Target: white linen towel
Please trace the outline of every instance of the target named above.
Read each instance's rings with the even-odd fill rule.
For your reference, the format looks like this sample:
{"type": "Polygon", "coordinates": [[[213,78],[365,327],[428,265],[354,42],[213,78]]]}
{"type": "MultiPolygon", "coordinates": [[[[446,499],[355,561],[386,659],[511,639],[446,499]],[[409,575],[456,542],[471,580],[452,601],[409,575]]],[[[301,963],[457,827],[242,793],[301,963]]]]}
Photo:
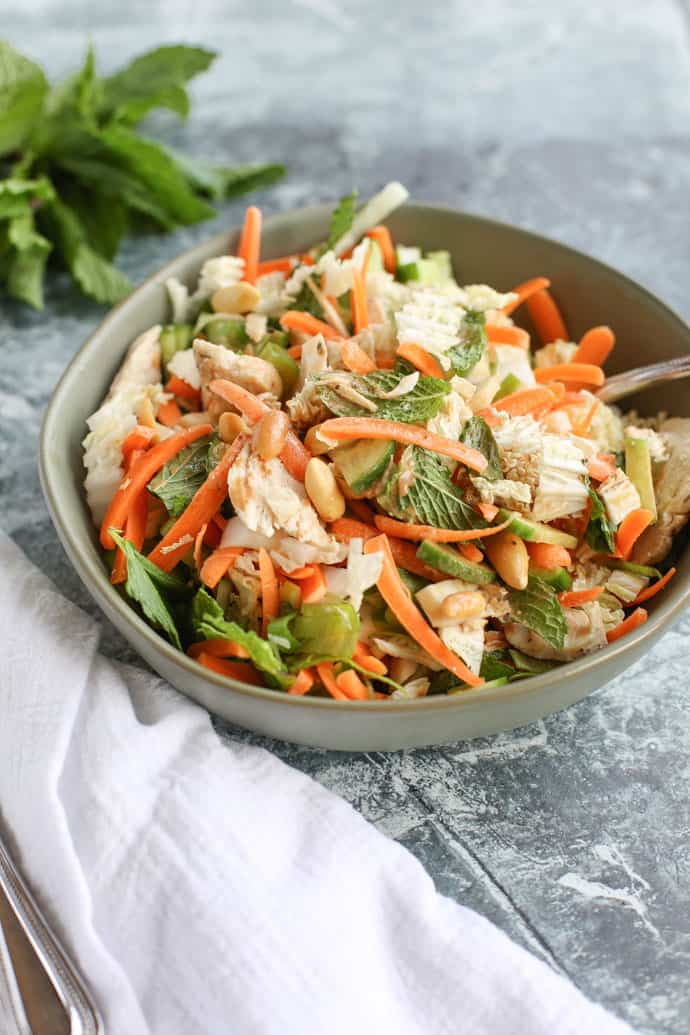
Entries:
{"type": "Polygon", "coordinates": [[[97,997],[108,1035],[351,1035],[355,1032],[403,1035],[583,1035],[629,1035],[631,1029],[594,1004],[479,915],[438,894],[425,870],[407,851],[378,832],[342,800],[260,748],[220,742],[206,712],[148,673],[109,662],[98,654],[99,625],[64,598],[6,536],[0,532],[0,625],[4,650],[0,670],[0,808],[14,837],[18,864],[97,997]]]}

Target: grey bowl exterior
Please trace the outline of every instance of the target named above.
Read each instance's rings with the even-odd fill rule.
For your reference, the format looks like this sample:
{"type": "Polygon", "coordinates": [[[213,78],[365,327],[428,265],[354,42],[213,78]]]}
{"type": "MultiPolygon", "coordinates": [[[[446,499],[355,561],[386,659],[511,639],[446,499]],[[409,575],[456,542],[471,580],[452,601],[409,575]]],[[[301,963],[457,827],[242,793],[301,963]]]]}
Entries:
{"type": "MultiPolygon", "coordinates": [[[[443,743],[509,730],[571,705],[608,681],[639,658],[679,614],[690,598],[690,551],[686,549],[678,563],[679,573],[663,595],[651,602],[649,621],[634,633],[603,650],[554,671],[499,688],[409,702],[346,703],[318,698],[303,698],[242,684],[206,671],[158,637],[110,584],[83,494],[82,442],[86,418],[98,407],[131,339],[150,325],[169,320],[164,280],[172,275],[192,284],[204,260],[235,248],[237,231],[211,239],[182,255],[144,283],[109,314],[76,355],[57,386],[44,417],[40,443],[40,471],[43,490],[61,542],[86,587],[107,616],[154,670],[191,698],[222,718],[272,737],[337,750],[387,750],[443,743]]],[[[690,352],[690,330],[676,315],[644,289],[608,267],[565,246],[514,227],[435,206],[408,203],[388,221],[395,239],[431,249],[449,249],[460,283],[488,283],[505,290],[534,275],[548,274],[572,335],[576,338],[590,326],[606,323],[614,327],[619,341],[610,365],[612,371],[690,352]]],[[[265,223],[262,247],[264,258],[302,250],[325,236],[330,207],[320,206],[276,216],[265,223]]],[[[640,409],[651,414],[662,408],[678,416],[690,416],[690,392],[683,382],[641,396],[640,409]]]]}

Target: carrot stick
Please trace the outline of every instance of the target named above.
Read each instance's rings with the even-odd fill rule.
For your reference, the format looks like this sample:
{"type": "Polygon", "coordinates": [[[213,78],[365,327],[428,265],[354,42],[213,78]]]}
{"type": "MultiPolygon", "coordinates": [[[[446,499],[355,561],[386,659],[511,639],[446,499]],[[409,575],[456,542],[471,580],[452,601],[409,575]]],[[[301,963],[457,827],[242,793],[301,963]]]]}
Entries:
{"type": "Polygon", "coordinates": [[[369,323],[366,290],[365,273],[353,266],[352,270],[353,286],[351,293],[351,305],[355,335],[367,328],[369,323]]]}
{"type": "Polygon", "coordinates": [[[613,454],[600,454],[589,459],[587,466],[588,474],[592,479],[602,482],[615,474],[616,470],[615,458],[613,454]]]}
{"type": "Polygon", "coordinates": [[[550,406],[555,397],[549,388],[543,387],[521,389],[506,396],[492,405],[496,410],[507,413],[512,416],[521,416],[529,414],[545,404],[550,406]]]}
{"type": "MultiPolygon", "coordinates": [[[[140,551],[144,543],[148,512],[148,492],[144,487],[133,501],[126,522],[124,533],[124,537],[133,544],[136,549],[140,551]]],[[[125,581],[127,577],[127,563],[125,553],[119,548],[111,574],[111,583],[115,585],[125,581]]],[[[131,456],[136,459],[136,452],[131,456]]]]}
{"type": "Polygon", "coordinates": [[[291,346],[286,350],[288,354],[292,358],[297,360],[301,359],[303,349],[302,344],[297,344],[292,346],[291,346]]]}
{"type": "MultiPolygon", "coordinates": [[[[256,423],[269,411],[269,407],[256,397],[244,389],[230,381],[224,380],[215,380],[209,384],[209,389],[234,406],[252,423],[256,423]]],[[[298,480],[303,482],[308,462],[311,458],[311,454],[302,443],[294,432],[290,430],[287,435],[285,446],[280,454],[280,458],[291,475],[298,480]]]]}
{"type": "Polygon", "coordinates": [[[315,678],[311,669],[307,668],[301,670],[293,682],[288,689],[288,693],[295,695],[304,695],[311,689],[315,681],[315,678]]]}
{"type": "Polygon", "coordinates": [[[203,652],[197,658],[198,663],[210,670],[225,676],[256,686],[261,686],[262,679],[254,669],[246,662],[229,661],[203,652]]]}
{"type": "Polygon", "coordinates": [[[316,565],[310,564],[294,570],[288,573],[284,571],[281,567],[276,567],[276,571],[281,577],[290,581],[298,582],[311,577],[314,573],[316,565]]]}
{"type": "Polygon", "coordinates": [[[341,357],[347,369],[355,373],[363,375],[370,373],[376,369],[376,365],[363,349],[354,341],[350,340],[345,340],[341,347],[341,357]]]}
{"type": "Polygon", "coordinates": [[[365,644],[360,641],[357,643],[353,652],[353,660],[373,675],[385,675],[387,671],[386,665],[379,659],[369,653],[365,644]]]}
{"type": "Polygon", "coordinates": [[[200,581],[213,590],[243,552],[242,547],[219,547],[204,561],[200,571],[200,581]]]}
{"type": "Polygon", "coordinates": [[[262,223],[262,214],[260,209],[255,206],[249,206],[246,212],[237,255],[244,260],[244,269],[243,280],[251,284],[255,282],[257,275],[262,223]]]}
{"type": "Polygon", "coordinates": [[[257,270],[257,277],[276,272],[290,273],[294,267],[299,261],[298,255],[293,255],[270,260],[266,260],[258,263],[257,270]]]}
{"type": "Polygon", "coordinates": [[[160,405],[158,410],[157,417],[158,422],[168,427],[173,427],[178,424],[182,416],[182,413],[176,401],[170,400],[160,405]]]}
{"type": "Polygon", "coordinates": [[[433,452],[448,456],[479,472],[483,471],[487,465],[487,460],[479,451],[456,441],[429,432],[418,426],[380,419],[357,417],[335,418],[327,420],[321,424],[320,429],[326,437],[339,440],[358,439],[390,440],[419,446],[433,452]]]}
{"type": "Polygon", "coordinates": [[[197,572],[200,571],[202,564],[202,550],[204,538],[209,524],[204,522],[194,538],[193,557],[195,567],[197,572]]]}
{"type": "Polygon", "coordinates": [[[578,348],[572,358],[572,362],[592,364],[602,367],[615,345],[615,336],[613,332],[608,326],[603,325],[592,328],[586,332],[580,341],[578,348]]]}
{"type": "Polygon", "coordinates": [[[262,598],[262,637],[266,637],[269,622],[278,616],[280,604],[278,581],[277,580],[273,563],[265,548],[259,548],[259,570],[262,598]]]}
{"type": "Polygon", "coordinates": [[[115,544],[109,532],[109,528],[122,529],[132,502],[135,498],[157,472],[182,449],[197,439],[212,433],[213,427],[208,423],[179,431],[146,451],[131,468],[112,497],[104,518],[100,532],[100,542],[104,549],[112,549],[115,544]]]}
{"type": "Polygon", "coordinates": [[[458,549],[462,556],[473,563],[481,563],[483,560],[483,556],[482,552],[475,544],[470,542],[471,543],[460,543],[458,549]]]}
{"type": "Polygon", "coordinates": [[[543,543],[527,542],[526,546],[530,560],[536,567],[547,570],[552,570],[561,567],[567,568],[571,566],[572,562],[572,558],[569,552],[565,547],[543,543]]]}
{"type": "Polygon", "coordinates": [[[352,511],[356,518],[368,525],[373,526],[373,512],[364,500],[348,499],[347,502],[348,509],[352,511]]]}
{"type": "Polygon", "coordinates": [[[388,539],[391,552],[396,565],[400,568],[433,582],[443,581],[447,576],[418,559],[416,555],[417,547],[415,543],[389,535],[388,539]]]}
{"type": "Polygon", "coordinates": [[[509,315],[524,302],[535,293],[550,287],[550,282],[547,278],[541,277],[537,277],[524,282],[512,289],[512,293],[517,294],[518,298],[507,304],[502,310],[505,315],[509,315]]]}
{"type": "Polygon", "coordinates": [[[193,658],[198,658],[199,654],[204,653],[210,654],[216,657],[233,657],[239,659],[248,659],[250,656],[248,651],[241,645],[229,639],[221,638],[212,638],[193,643],[188,647],[187,654],[193,658]]]}
{"type": "Polygon", "coordinates": [[[388,228],[383,225],[378,225],[367,232],[367,236],[377,243],[381,251],[385,270],[390,273],[395,274],[397,267],[397,255],[388,228]]]}
{"type": "Polygon", "coordinates": [[[571,363],[556,364],[550,367],[534,369],[534,377],[538,384],[544,384],[548,382],[555,381],[593,385],[598,387],[604,384],[605,375],[601,367],[589,364],[571,362],[571,363]]]}
{"type": "Polygon", "coordinates": [[[575,607],[595,600],[602,594],[604,590],[603,586],[592,587],[592,588],[575,591],[564,591],[558,594],[558,599],[562,607],[566,608],[575,607]]]}
{"type": "Polygon", "coordinates": [[[170,529],[147,557],[164,571],[171,571],[185,553],[203,525],[208,524],[227,496],[227,479],[229,470],[245,442],[245,438],[241,434],[226,451],[223,457],[199,488],[186,508],[170,529]]]}
{"type": "Polygon", "coordinates": [[[460,679],[474,687],[481,685],[483,680],[474,674],[457,655],[450,651],[424,618],[412,600],[398,573],[386,536],[382,535],[368,541],[363,549],[368,554],[381,552],[383,557],[382,571],[377,583],[378,588],[385,601],[400,623],[422,648],[460,679]]]}
{"type": "Polygon", "coordinates": [[[128,434],[122,445],[122,455],[126,467],[131,454],[135,451],[142,451],[148,448],[153,442],[156,436],[155,429],[138,424],[128,434]]]}
{"type": "Polygon", "coordinates": [[[582,420],[576,423],[573,428],[574,433],[579,436],[585,436],[589,430],[593,420],[600,405],[599,399],[595,399],[590,406],[582,420]]]}
{"type": "Polygon", "coordinates": [[[339,700],[348,700],[347,695],[341,690],[336,681],[334,666],[332,662],[324,662],[317,665],[316,669],[318,676],[325,688],[333,697],[339,700]]]}
{"type": "Polygon", "coordinates": [[[664,588],[675,574],[677,569],[673,566],[658,581],[642,590],[638,595],[628,606],[637,605],[648,600],[657,594],[663,588],[664,588]]]}
{"type": "Polygon", "coordinates": [[[568,341],[568,334],[561,313],[552,296],[546,288],[545,288],[529,296],[526,301],[528,311],[537,332],[543,343],[547,344],[557,340],[568,341]]]}
{"type": "Polygon", "coordinates": [[[654,521],[654,516],[652,512],[644,508],[638,508],[627,515],[619,527],[616,536],[616,546],[618,554],[625,560],[629,558],[635,543],[642,533],[654,521]]]}
{"type": "Polygon", "coordinates": [[[530,335],[520,327],[486,324],[485,329],[488,341],[497,344],[505,344],[523,348],[528,350],[530,346],[530,335]]]}
{"type": "Polygon", "coordinates": [[[355,700],[366,700],[370,698],[369,690],[364,683],[353,669],[349,669],[339,674],[336,678],[336,683],[341,691],[350,699],[355,700]]]}
{"type": "Polygon", "coordinates": [[[312,336],[316,334],[322,334],[325,339],[336,340],[341,340],[342,336],[331,326],[308,313],[295,310],[287,310],[280,318],[280,323],[284,330],[294,331],[312,336]]]}
{"type": "Polygon", "coordinates": [[[330,524],[330,530],[335,537],[340,542],[349,543],[352,539],[359,538],[366,540],[377,535],[376,530],[370,526],[356,520],[344,517],[337,519],[330,524]]]}
{"type": "Polygon", "coordinates": [[[397,354],[411,363],[422,373],[428,376],[439,378],[444,378],[444,373],[439,363],[433,356],[418,345],[413,343],[405,343],[398,346],[397,350],[397,354]]]}
{"type": "Polygon", "coordinates": [[[452,542],[464,542],[493,536],[507,527],[510,523],[510,519],[496,526],[485,528],[463,530],[441,529],[425,525],[410,524],[382,515],[376,515],[374,519],[376,526],[381,532],[404,539],[417,541],[424,540],[441,543],[452,542]]]}
{"type": "Polygon", "coordinates": [[[184,400],[197,404],[200,402],[200,390],[193,387],[182,378],[176,375],[172,375],[167,382],[165,390],[184,400]]]}
{"type": "Polygon", "coordinates": [[[302,603],[315,603],[321,600],[326,594],[327,588],[321,565],[315,565],[313,574],[300,582],[300,586],[302,603]]]}
{"type": "Polygon", "coordinates": [[[499,508],[493,504],[483,503],[476,503],[476,508],[485,520],[489,522],[493,521],[499,512],[499,508]]]}
{"type": "Polygon", "coordinates": [[[606,635],[608,643],[614,642],[623,636],[645,623],[648,617],[647,611],[643,608],[639,607],[618,625],[609,631],[606,635]]]}

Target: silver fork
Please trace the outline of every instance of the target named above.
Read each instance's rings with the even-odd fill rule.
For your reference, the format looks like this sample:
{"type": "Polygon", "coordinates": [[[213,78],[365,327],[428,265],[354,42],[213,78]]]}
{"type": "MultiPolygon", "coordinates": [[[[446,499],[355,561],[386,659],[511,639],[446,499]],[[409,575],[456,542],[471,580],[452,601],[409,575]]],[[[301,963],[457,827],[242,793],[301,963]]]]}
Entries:
{"type": "Polygon", "coordinates": [[[680,379],[690,376],[690,355],[689,355],[645,366],[632,369],[608,378],[605,383],[596,393],[597,397],[603,402],[612,403],[634,393],[662,383],[680,379]]]}

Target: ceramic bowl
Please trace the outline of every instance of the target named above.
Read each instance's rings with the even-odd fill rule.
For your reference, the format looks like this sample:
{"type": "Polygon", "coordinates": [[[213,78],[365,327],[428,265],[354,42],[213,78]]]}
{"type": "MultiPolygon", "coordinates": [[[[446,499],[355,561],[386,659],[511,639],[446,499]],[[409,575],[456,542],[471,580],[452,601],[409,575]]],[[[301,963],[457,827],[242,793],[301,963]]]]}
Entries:
{"type": "MultiPolygon", "coordinates": [[[[110,584],[83,493],[82,442],[86,418],[99,406],[131,340],[150,325],[170,320],[164,280],[171,275],[193,285],[204,260],[236,248],[238,231],[212,238],[175,259],[110,312],[73,359],[56,388],[45,415],[41,433],[40,466],[43,489],[57,532],[72,563],[99,606],[148,664],[181,691],[221,718],[272,737],[339,750],[388,750],[448,742],[508,730],[573,704],[635,662],[674,620],[690,598],[690,552],[686,548],[678,563],[679,573],[664,593],[650,602],[648,623],[605,649],[550,672],[500,687],[408,702],[344,703],[328,699],[298,697],[233,681],[207,671],[176,650],[148,626],[110,584]]],[[[604,323],[614,327],[618,342],[609,367],[611,373],[644,363],[690,352],[690,330],[673,312],[640,286],[610,268],[566,246],[511,226],[435,206],[407,204],[388,221],[395,240],[450,251],[459,283],[488,283],[503,291],[536,274],[548,275],[572,336],[576,339],[589,327],[604,323]]],[[[280,215],[266,221],[262,242],[263,258],[302,251],[325,236],[330,207],[320,206],[280,215]]],[[[690,416],[690,392],[685,381],[640,395],[640,411],[651,414],[662,408],[678,416],[690,416]]]]}

